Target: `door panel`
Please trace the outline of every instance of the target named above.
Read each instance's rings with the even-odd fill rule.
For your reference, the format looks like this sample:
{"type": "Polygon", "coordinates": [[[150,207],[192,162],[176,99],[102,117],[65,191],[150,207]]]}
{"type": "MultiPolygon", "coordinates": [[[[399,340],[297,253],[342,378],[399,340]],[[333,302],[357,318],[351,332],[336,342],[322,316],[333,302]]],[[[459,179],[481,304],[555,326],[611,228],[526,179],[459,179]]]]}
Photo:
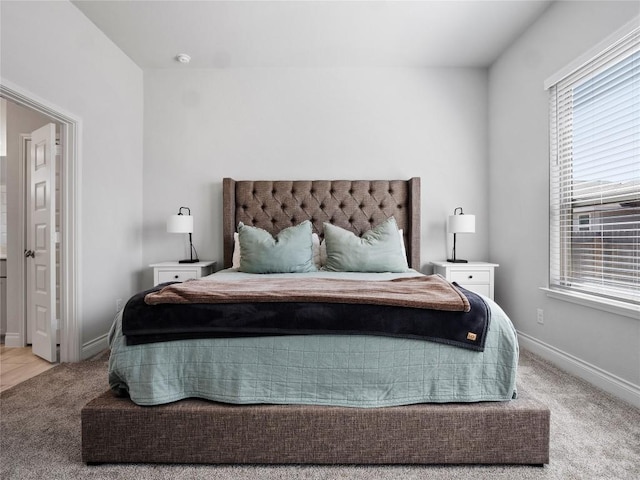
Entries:
{"type": "Polygon", "coordinates": [[[28,324],[32,325],[32,352],[50,362],[57,362],[56,275],[55,213],[56,214],[55,196],[52,191],[55,184],[55,124],[49,124],[31,133],[31,153],[29,165],[30,191],[28,203],[27,251],[33,252],[27,259],[27,314],[30,318],[28,324]]]}

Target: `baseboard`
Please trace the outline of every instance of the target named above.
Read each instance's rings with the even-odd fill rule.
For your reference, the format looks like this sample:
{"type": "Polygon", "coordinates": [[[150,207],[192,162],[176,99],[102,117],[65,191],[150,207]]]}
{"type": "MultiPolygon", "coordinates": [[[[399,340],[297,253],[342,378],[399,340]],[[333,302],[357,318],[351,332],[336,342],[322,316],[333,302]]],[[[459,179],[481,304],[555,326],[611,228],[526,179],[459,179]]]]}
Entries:
{"type": "Polygon", "coordinates": [[[21,337],[19,333],[5,333],[5,346],[8,347],[23,347],[24,345],[22,341],[21,337]]]}
{"type": "Polygon", "coordinates": [[[81,358],[83,360],[90,358],[96,355],[104,350],[108,348],[108,335],[106,332],[105,334],[85,343],[82,345],[81,358]]]}
{"type": "Polygon", "coordinates": [[[640,408],[640,386],[634,384],[553,346],[545,343],[531,336],[518,331],[518,337],[519,343],[524,349],[528,350],[553,363],[560,368],[585,380],[608,393],[617,397],[639,408],[640,408]]]}

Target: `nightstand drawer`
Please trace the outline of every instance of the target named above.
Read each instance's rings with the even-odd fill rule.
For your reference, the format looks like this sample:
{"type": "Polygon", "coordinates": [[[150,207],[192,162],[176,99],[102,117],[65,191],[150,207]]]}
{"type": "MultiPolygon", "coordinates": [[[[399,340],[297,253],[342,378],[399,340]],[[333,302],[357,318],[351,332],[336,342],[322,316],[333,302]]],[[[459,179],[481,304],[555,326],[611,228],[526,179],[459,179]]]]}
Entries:
{"type": "Polygon", "coordinates": [[[162,262],[150,265],[153,269],[154,285],[169,282],[181,282],[192,279],[197,279],[213,273],[216,266],[216,261],[200,261],[193,263],[167,262],[162,262]]]}
{"type": "Polygon", "coordinates": [[[486,262],[478,262],[458,263],[440,261],[436,262],[431,262],[434,267],[434,273],[439,274],[451,282],[455,282],[462,287],[487,297],[493,299],[494,295],[494,270],[500,265],[486,262]]]}
{"type": "Polygon", "coordinates": [[[182,270],[178,271],[166,270],[159,270],[157,273],[158,279],[157,283],[162,283],[174,281],[181,282],[185,281],[190,279],[199,278],[200,269],[193,269],[191,270],[182,270]]]}
{"type": "Polygon", "coordinates": [[[450,282],[456,282],[460,284],[489,284],[491,280],[491,275],[490,271],[486,270],[460,270],[456,271],[452,271],[450,275],[450,282]]]}

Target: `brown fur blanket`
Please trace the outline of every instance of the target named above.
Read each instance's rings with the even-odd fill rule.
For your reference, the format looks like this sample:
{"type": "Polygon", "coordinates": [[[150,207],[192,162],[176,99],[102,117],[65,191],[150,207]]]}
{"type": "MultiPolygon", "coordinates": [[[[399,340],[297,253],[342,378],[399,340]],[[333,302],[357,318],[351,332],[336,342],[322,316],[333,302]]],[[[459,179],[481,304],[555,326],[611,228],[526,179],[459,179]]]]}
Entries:
{"type": "Polygon", "coordinates": [[[450,311],[469,312],[470,306],[468,299],[460,290],[439,275],[424,276],[375,281],[369,281],[317,278],[307,278],[303,280],[294,278],[278,278],[225,281],[208,278],[188,281],[169,285],[156,292],[148,293],[145,297],[145,303],[149,305],[168,304],[189,304],[259,302],[314,302],[395,306],[450,311]]]}

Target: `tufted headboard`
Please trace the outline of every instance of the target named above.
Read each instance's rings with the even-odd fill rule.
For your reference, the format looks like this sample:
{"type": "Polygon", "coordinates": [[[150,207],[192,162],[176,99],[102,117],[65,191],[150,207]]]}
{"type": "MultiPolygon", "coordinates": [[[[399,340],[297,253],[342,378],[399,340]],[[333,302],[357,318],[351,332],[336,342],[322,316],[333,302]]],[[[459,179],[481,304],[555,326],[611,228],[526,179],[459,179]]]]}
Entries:
{"type": "Polygon", "coordinates": [[[239,222],[264,229],[274,235],[283,229],[309,219],[312,223],[314,231],[323,237],[323,222],[329,222],[360,235],[393,215],[399,227],[403,231],[409,266],[420,270],[420,178],[415,177],[408,180],[374,180],[256,181],[237,181],[230,178],[223,178],[223,214],[224,268],[231,268],[234,242],[233,235],[239,222]]]}

